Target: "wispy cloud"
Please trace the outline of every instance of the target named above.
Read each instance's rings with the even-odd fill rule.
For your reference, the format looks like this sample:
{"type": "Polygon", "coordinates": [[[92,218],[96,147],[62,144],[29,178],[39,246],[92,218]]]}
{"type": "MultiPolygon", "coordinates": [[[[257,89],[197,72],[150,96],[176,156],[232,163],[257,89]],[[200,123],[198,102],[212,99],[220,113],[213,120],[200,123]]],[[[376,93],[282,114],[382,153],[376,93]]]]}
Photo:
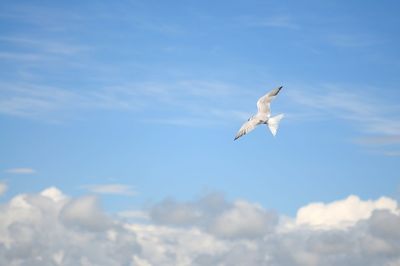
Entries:
{"type": "Polygon", "coordinates": [[[334,46],[346,48],[359,48],[371,46],[377,44],[378,42],[376,39],[371,36],[367,35],[357,34],[346,34],[343,33],[339,34],[331,34],[326,37],[328,43],[329,43],[334,46]]]}
{"type": "MultiPolygon", "coordinates": [[[[47,32],[65,32],[73,29],[78,31],[82,28],[82,24],[91,23],[95,20],[100,21],[107,21],[113,23],[117,21],[127,27],[132,28],[159,33],[165,35],[173,35],[185,33],[183,25],[163,20],[161,17],[153,17],[149,19],[139,12],[131,13],[136,9],[131,7],[127,9],[125,5],[111,5],[104,6],[100,3],[94,8],[91,6],[87,6],[79,11],[66,8],[52,7],[46,7],[42,5],[32,5],[26,4],[24,5],[8,5],[6,9],[0,11],[0,18],[12,21],[18,21],[47,32]],[[90,16],[86,15],[90,12],[90,16]]],[[[129,5],[136,5],[131,3],[129,5]]]]}
{"type": "Polygon", "coordinates": [[[80,14],[79,12],[68,10],[64,8],[51,7],[47,7],[42,5],[32,5],[26,4],[22,5],[17,3],[17,4],[8,5],[0,11],[0,18],[9,21],[16,21],[23,24],[28,25],[32,28],[50,32],[60,32],[73,28],[77,29],[81,26],[83,21],[88,17],[80,14]]]}
{"type": "Polygon", "coordinates": [[[31,168],[12,168],[5,170],[6,173],[15,174],[32,174],[36,173],[36,170],[35,170],[31,168]]]}
{"type": "Polygon", "coordinates": [[[385,145],[400,144],[400,133],[399,135],[379,136],[367,137],[363,137],[358,139],[357,142],[364,145],[385,145]]]}
{"type": "Polygon", "coordinates": [[[397,135],[400,131],[400,120],[396,111],[397,107],[386,104],[378,101],[376,97],[358,94],[352,90],[348,90],[332,86],[323,86],[320,90],[311,92],[306,90],[293,90],[288,93],[292,100],[300,104],[325,112],[325,114],[336,116],[357,122],[361,127],[362,131],[368,133],[375,133],[385,135],[390,135],[393,139],[393,135],[397,135]]]}
{"type": "Polygon", "coordinates": [[[0,196],[1,196],[7,191],[7,187],[8,188],[6,183],[0,181],[0,196]]]}
{"type": "Polygon", "coordinates": [[[259,17],[246,17],[242,20],[246,22],[244,23],[249,26],[256,27],[263,27],[278,28],[295,29],[299,29],[300,25],[294,21],[294,20],[291,16],[287,15],[277,15],[273,16],[261,18],[259,17]]]}
{"type": "Polygon", "coordinates": [[[396,151],[383,151],[382,154],[389,157],[400,157],[400,150],[396,151]]]}
{"type": "Polygon", "coordinates": [[[90,192],[98,194],[104,194],[119,195],[132,196],[136,194],[136,192],[133,188],[132,186],[120,184],[96,184],[92,185],[88,185],[82,186],[82,187],[90,192]]]}
{"type": "Polygon", "coordinates": [[[0,52],[0,58],[4,60],[21,61],[33,62],[34,61],[45,60],[49,59],[49,58],[42,55],[36,53],[16,52],[0,52]]]}
{"type": "Polygon", "coordinates": [[[39,116],[44,113],[53,111],[65,107],[68,103],[79,99],[79,95],[64,89],[47,86],[42,86],[14,83],[0,83],[0,94],[2,99],[0,101],[0,112],[5,114],[30,117],[39,116]]]}
{"type": "Polygon", "coordinates": [[[334,117],[354,122],[353,124],[365,135],[359,138],[355,141],[359,144],[381,146],[396,145],[400,143],[400,119],[398,106],[389,104],[376,96],[379,90],[372,95],[365,93],[356,93],[354,89],[347,89],[336,86],[328,85],[321,86],[319,90],[311,90],[306,89],[300,90],[293,90],[288,92],[289,97],[296,103],[307,107],[319,112],[325,116],[334,117]]]}
{"type": "MultiPolygon", "coordinates": [[[[235,120],[243,116],[241,110],[236,110],[232,103],[238,100],[241,93],[236,87],[224,82],[213,80],[197,80],[186,78],[172,80],[168,77],[149,82],[141,79],[140,74],[134,75],[126,69],[137,63],[120,63],[119,56],[129,54],[136,49],[121,50],[117,61],[105,59],[103,53],[99,53],[101,49],[116,49],[116,43],[95,44],[95,48],[91,45],[87,45],[86,40],[90,43],[93,39],[84,37],[79,29],[91,29],[94,21],[101,23],[109,20],[126,26],[130,29],[169,35],[179,35],[185,32],[184,25],[171,21],[166,21],[162,18],[150,18],[146,16],[134,16],[119,4],[108,8],[100,4],[93,16],[88,17],[82,12],[32,5],[8,5],[6,10],[0,11],[0,17],[12,24],[18,22],[30,26],[33,30],[18,29],[0,37],[0,59],[12,66],[0,83],[0,114],[53,122],[62,122],[67,119],[79,117],[84,119],[85,113],[93,111],[120,111],[145,114],[139,117],[142,121],[187,126],[210,125],[222,117],[235,120]],[[62,31],[54,32],[48,29],[49,25],[53,27],[67,27],[69,31],[77,28],[77,34],[66,34],[62,31]],[[111,15],[109,8],[115,9],[111,15]]],[[[153,64],[139,62],[134,67],[141,68],[140,73],[154,73],[153,64]]],[[[137,61],[134,57],[131,61],[137,61]]]]}
{"type": "Polygon", "coordinates": [[[24,37],[12,36],[4,36],[0,38],[0,42],[5,42],[13,44],[13,47],[18,46],[26,49],[38,51],[44,53],[52,54],[69,55],[78,53],[84,51],[88,50],[89,48],[88,46],[78,45],[60,41],[62,40],[54,41],[55,40],[37,39],[24,37]]]}
{"type": "Polygon", "coordinates": [[[0,83],[0,113],[31,118],[41,118],[56,117],[63,113],[72,113],[77,110],[120,110],[132,112],[150,110],[152,114],[140,118],[144,121],[150,121],[164,123],[184,125],[199,125],[208,124],[221,118],[228,119],[241,119],[245,116],[243,111],[232,109],[234,102],[240,100],[241,91],[233,85],[212,81],[182,80],[173,82],[159,83],[133,82],[93,89],[83,90],[76,90],[38,84],[18,83],[0,83]],[[178,108],[184,116],[179,116],[173,111],[168,114],[168,110],[178,108]],[[153,115],[158,110],[162,110],[162,117],[153,115]]]}
{"type": "MultiPolygon", "coordinates": [[[[43,79],[43,77],[40,73],[52,71],[52,70],[61,68],[65,70],[72,71],[83,64],[82,55],[90,50],[89,46],[74,44],[63,41],[62,38],[56,38],[55,40],[42,38],[38,39],[30,38],[26,36],[22,37],[14,36],[4,36],[0,38],[0,58],[9,65],[14,65],[17,70],[13,75],[18,75],[18,81],[25,80],[19,73],[29,70],[37,75],[31,74],[31,79],[28,81],[31,82],[33,77],[36,79],[43,79]]],[[[3,81],[8,79],[3,79],[3,81]]]]}

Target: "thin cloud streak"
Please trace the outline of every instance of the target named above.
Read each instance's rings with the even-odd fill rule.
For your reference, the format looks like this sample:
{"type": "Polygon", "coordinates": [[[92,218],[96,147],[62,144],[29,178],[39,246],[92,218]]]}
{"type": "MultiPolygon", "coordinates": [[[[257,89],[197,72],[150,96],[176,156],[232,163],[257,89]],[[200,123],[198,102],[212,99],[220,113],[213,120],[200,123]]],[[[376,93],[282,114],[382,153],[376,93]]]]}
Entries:
{"type": "Polygon", "coordinates": [[[0,52],[0,58],[5,60],[20,61],[32,62],[37,61],[48,60],[49,58],[41,54],[35,53],[29,53],[21,52],[23,53],[11,52],[0,52]]]}
{"type": "Polygon", "coordinates": [[[370,146],[379,145],[385,145],[400,144],[400,135],[392,135],[388,136],[382,136],[368,137],[360,138],[357,140],[356,141],[361,144],[366,145],[372,145],[370,146]]]}
{"type": "Polygon", "coordinates": [[[118,184],[97,184],[93,185],[86,185],[81,187],[93,193],[100,194],[117,195],[132,196],[136,194],[136,192],[132,187],[128,185],[118,184]]]}
{"type": "Polygon", "coordinates": [[[41,39],[41,40],[27,38],[25,37],[8,36],[0,37],[0,42],[5,42],[12,43],[14,46],[17,45],[26,49],[31,50],[35,50],[41,52],[41,53],[52,54],[69,55],[78,53],[89,49],[88,46],[75,45],[66,43],[59,40],[58,41],[46,40],[41,39]]]}
{"type": "Polygon", "coordinates": [[[382,154],[389,157],[400,157],[400,150],[398,151],[383,151],[382,154]]]}
{"type": "Polygon", "coordinates": [[[400,119],[393,112],[397,107],[392,107],[377,101],[372,97],[362,96],[353,92],[349,92],[339,88],[325,87],[318,91],[308,92],[305,90],[288,91],[288,94],[292,101],[296,103],[322,112],[330,116],[336,116],[340,118],[357,122],[361,127],[361,131],[370,134],[374,133],[377,134],[392,138],[400,133],[400,119]]]}
{"type": "Polygon", "coordinates": [[[311,90],[305,89],[288,91],[288,95],[292,102],[304,107],[310,108],[319,114],[318,118],[329,117],[335,117],[354,122],[352,124],[357,126],[359,130],[365,136],[357,138],[354,142],[364,146],[394,146],[400,144],[400,118],[398,115],[399,107],[390,105],[381,101],[375,96],[367,94],[359,94],[354,92],[354,90],[348,90],[335,86],[323,86],[318,90],[311,90]]]}
{"type": "Polygon", "coordinates": [[[341,33],[343,34],[331,34],[326,37],[328,43],[329,43],[334,46],[338,47],[347,48],[361,48],[370,46],[374,45],[378,43],[375,39],[370,36],[363,35],[357,34],[345,34],[341,33]]]}
{"type": "Polygon", "coordinates": [[[7,191],[8,187],[6,183],[0,181],[0,196],[2,196],[7,191]]]}
{"type": "Polygon", "coordinates": [[[274,15],[276,16],[265,17],[267,18],[251,17],[246,17],[242,19],[246,22],[244,22],[247,26],[254,27],[278,28],[291,29],[300,29],[300,28],[299,24],[295,23],[292,17],[287,15],[274,15]]]}
{"type": "Polygon", "coordinates": [[[243,111],[231,109],[232,103],[238,100],[241,93],[236,87],[219,82],[212,81],[182,80],[167,84],[157,83],[129,83],[81,91],[37,84],[17,83],[0,83],[0,113],[31,118],[44,118],[59,115],[66,112],[73,112],[77,110],[117,110],[129,112],[136,112],[149,110],[153,111],[162,110],[163,117],[144,117],[144,121],[151,121],[170,124],[189,125],[214,123],[221,118],[228,119],[241,119],[245,116],[243,111]],[[165,111],[169,107],[180,108],[185,117],[178,117],[165,111]]]}
{"type": "Polygon", "coordinates": [[[36,173],[36,170],[35,170],[31,168],[13,168],[5,170],[6,173],[13,174],[32,174],[36,173]]]}

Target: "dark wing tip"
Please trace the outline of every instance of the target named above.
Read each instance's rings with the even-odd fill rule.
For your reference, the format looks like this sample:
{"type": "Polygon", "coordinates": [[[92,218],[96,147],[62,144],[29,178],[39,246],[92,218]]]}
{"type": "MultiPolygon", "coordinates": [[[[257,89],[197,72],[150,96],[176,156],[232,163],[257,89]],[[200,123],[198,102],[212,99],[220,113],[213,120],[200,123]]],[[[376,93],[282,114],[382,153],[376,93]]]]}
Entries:
{"type": "Polygon", "coordinates": [[[272,96],[276,96],[280,91],[283,87],[284,86],[280,86],[274,90],[273,89],[273,93],[272,96]]]}
{"type": "Polygon", "coordinates": [[[239,133],[235,136],[234,141],[238,139],[244,135],[246,134],[244,134],[239,133]]]}

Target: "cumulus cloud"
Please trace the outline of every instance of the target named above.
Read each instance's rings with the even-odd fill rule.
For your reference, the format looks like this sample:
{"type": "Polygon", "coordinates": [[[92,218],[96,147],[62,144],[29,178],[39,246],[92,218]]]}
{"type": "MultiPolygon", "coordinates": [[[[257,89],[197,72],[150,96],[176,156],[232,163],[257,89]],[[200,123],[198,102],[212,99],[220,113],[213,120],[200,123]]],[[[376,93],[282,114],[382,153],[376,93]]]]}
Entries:
{"type": "Polygon", "coordinates": [[[93,231],[101,231],[107,228],[110,221],[106,215],[104,215],[99,206],[97,198],[93,196],[84,197],[72,200],[66,204],[60,213],[60,217],[61,221],[67,225],[74,226],[80,228],[84,230],[93,231]]]}
{"type": "Polygon", "coordinates": [[[147,212],[139,210],[124,210],[126,211],[121,211],[116,214],[119,216],[119,217],[134,220],[134,219],[147,220],[149,219],[149,215],[147,212]]]}
{"type": "Polygon", "coordinates": [[[211,194],[195,202],[185,203],[180,203],[170,200],[164,201],[154,206],[150,212],[152,220],[156,222],[167,225],[178,226],[196,226],[206,231],[222,237],[233,238],[252,238],[261,236],[273,227],[277,220],[274,213],[264,210],[261,206],[241,200],[236,201],[232,203],[228,202],[219,194],[211,194]]]}
{"type": "Polygon", "coordinates": [[[312,203],[299,209],[297,213],[296,220],[296,225],[307,225],[315,228],[326,229],[342,229],[353,225],[360,220],[369,218],[375,210],[387,210],[392,213],[399,214],[397,203],[395,200],[386,197],[382,197],[375,201],[371,200],[363,201],[358,197],[353,194],[345,199],[326,204],[322,203],[312,203]]]}
{"type": "Polygon", "coordinates": [[[216,216],[211,226],[211,232],[215,233],[218,235],[226,237],[241,237],[250,238],[259,237],[264,235],[273,228],[277,220],[274,213],[265,211],[261,206],[244,201],[236,201],[230,207],[223,211],[220,215],[216,216]]]}
{"type": "Polygon", "coordinates": [[[49,188],[38,194],[30,195],[17,195],[8,202],[0,206],[0,265],[128,265],[133,262],[132,256],[140,250],[136,240],[135,233],[127,229],[116,221],[111,221],[101,209],[94,197],[87,197],[72,199],[66,196],[56,188],[49,188]],[[93,221],[97,218],[101,221],[93,221]]]}
{"type": "Polygon", "coordinates": [[[148,210],[139,211],[141,215],[148,213],[147,219],[141,222],[126,222],[105,213],[96,197],[92,196],[73,198],[64,195],[59,189],[52,187],[37,194],[29,195],[25,194],[19,195],[0,205],[0,265],[135,265],[139,266],[158,265],[314,265],[397,265],[400,261],[400,217],[398,204],[395,200],[385,197],[375,200],[362,200],[356,196],[330,203],[312,203],[299,209],[297,217],[284,219],[279,215],[265,209],[260,205],[243,200],[227,201],[221,194],[212,194],[194,201],[184,203],[169,199],[156,204],[148,210]],[[290,230],[281,230],[284,225],[291,225],[290,230]]]}

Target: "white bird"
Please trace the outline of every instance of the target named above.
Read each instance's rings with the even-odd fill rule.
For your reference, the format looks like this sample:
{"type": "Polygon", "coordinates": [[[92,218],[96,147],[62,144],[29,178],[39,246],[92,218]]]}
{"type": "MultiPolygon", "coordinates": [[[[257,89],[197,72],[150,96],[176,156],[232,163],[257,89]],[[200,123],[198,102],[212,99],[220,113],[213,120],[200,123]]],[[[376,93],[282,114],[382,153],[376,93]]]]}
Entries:
{"type": "Polygon", "coordinates": [[[258,112],[254,115],[249,118],[248,121],[243,124],[236,135],[234,140],[235,140],[248,133],[254,129],[257,125],[262,124],[266,124],[269,128],[274,137],[277,132],[278,126],[280,121],[284,116],[284,114],[280,114],[273,117],[271,117],[270,103],[280,91],[282,88],[282,86],[279,87],[269,92],[265,95],[258,99],[257,104],[258,112]]]}

